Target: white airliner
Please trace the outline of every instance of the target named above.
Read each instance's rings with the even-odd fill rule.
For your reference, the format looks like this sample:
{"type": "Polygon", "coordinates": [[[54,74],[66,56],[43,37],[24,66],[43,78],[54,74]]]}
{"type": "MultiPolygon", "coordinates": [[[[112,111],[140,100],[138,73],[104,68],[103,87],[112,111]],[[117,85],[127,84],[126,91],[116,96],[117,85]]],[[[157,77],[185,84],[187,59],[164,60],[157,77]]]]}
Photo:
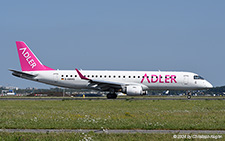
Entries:
{"type": "Polygon", "coordinates": [[[147,90],[193,90],[208,89],[213,87],[208,81],[204,79],[200,76],[194,73],[190,72],[164,71],[105,71],[83,70],[77,70],[79,69],[71,70],[55,70],[42,64],[25,43],[21,41],[16,41],[17,49],[20,61],[22,71],[11,70],[13,75],[19,77],[30,80],[52,85],[57,86],[69,88],[80,89],[93,89],[101,91],[108,91],[107,98],[112,99],[116,98],[119,93],[124,93],[131,96],[140,95],[145,95],[147,92],[147,90]]]}

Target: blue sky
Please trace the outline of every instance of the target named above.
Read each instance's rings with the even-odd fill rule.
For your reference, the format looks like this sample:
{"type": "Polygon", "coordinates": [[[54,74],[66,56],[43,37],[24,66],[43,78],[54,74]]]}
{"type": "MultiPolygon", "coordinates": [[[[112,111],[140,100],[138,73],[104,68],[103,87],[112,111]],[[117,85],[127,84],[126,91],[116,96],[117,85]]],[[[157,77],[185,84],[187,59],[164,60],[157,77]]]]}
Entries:
{"type": "Polygon", "coordinates": [[[224,61],[225,47],[225,1],[221,0],[214,1],[210,0],[187,1],[175,0],[168,1],[164,0],[155,1],[145,0],[141,1],[125,0],[103,1],[105,0],[87,1],[55,1],[24,1],[6,1],[0,2],[0,33],[1,49],[0,60],[1,64],[0,73],[0,85],[8,86],[48,88],[51,86],[13,77],[8,70],[10,68],[20,70],[20,66],[16,49],[15,41],[20,40],[25,41],[43,64],[55,69],[71,69],[114,70],[164,70],[189,71],[197,73],[201,75],[211,82],[215,86],[220,86],[225,85],[225,65],[224,61]]]}

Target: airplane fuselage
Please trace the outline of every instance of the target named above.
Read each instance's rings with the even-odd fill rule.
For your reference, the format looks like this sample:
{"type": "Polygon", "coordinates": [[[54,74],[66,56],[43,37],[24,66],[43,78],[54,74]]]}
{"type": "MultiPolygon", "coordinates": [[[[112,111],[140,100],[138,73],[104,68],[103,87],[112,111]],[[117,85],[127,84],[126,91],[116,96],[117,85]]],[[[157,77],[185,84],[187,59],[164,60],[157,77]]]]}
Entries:
{"type": "Polygon", "coordinates": [[[212,88],[213,87],[209,82],[205,80],[201,77],[194,73],[190,72],[163,71],[111,71],[77,70],[79,69],[71,70],[55,70],[42,64],[25,43],[21,41],[17,41],[16,43],[22,71],[11,70],[13,75],[19,77],[30,80],[61,87],[80,89],[93,89],[101,91],[108,91],[107,98],[116,98],[119,91],[128,95],[143,95],[147,93],[147,90],[195,90],[212,88]]]}
{"type": "MultiPolygon", "coordinates": [[[[209,88],[213,87],[209,82],[203,79],[199,79],[197,74],[189,72],[162,71],[100,71],[82,70],[81,73],[86,77],[92,79],[107,81],[118,83],[131,84],[135,84],[143,86],[143,90],[153,89],[162,90],[193,90],[209,88]]],[[[25,72],[37,76],[33,78],[26,78],[28,79],[48,84],[57,86],[64,87],[79,89],[91,89],[88,81],[81,79],[75,70],[57,70],[53,71],[33,71],[25,72]]]]}

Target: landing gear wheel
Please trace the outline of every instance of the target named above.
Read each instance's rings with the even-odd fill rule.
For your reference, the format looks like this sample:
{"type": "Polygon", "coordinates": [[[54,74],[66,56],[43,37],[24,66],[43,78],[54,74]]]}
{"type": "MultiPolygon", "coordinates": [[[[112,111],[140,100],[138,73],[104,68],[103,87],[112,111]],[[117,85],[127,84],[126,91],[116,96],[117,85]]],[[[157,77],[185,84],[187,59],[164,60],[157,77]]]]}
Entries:
{"type": "Polygon", "coordinates": [[[115,94],[107,94],[107,99],[116,99],[117,97],[117,95],[115,94]]]}
{"type": "Polygon", "coordinates": [[[188,93],[187,98],[190,99],[191,99],[191,93],[188,93]]]}

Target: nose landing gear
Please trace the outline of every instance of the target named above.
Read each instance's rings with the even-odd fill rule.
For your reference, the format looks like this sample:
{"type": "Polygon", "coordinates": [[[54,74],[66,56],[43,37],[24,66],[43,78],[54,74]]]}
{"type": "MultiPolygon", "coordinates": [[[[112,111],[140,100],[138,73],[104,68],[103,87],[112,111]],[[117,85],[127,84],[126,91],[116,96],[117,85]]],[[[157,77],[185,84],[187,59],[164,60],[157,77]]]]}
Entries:
{"type": "Polygon", "coordinates": [[[191,92],[187,92],[187,99],[191,99],[191,92]]]}

